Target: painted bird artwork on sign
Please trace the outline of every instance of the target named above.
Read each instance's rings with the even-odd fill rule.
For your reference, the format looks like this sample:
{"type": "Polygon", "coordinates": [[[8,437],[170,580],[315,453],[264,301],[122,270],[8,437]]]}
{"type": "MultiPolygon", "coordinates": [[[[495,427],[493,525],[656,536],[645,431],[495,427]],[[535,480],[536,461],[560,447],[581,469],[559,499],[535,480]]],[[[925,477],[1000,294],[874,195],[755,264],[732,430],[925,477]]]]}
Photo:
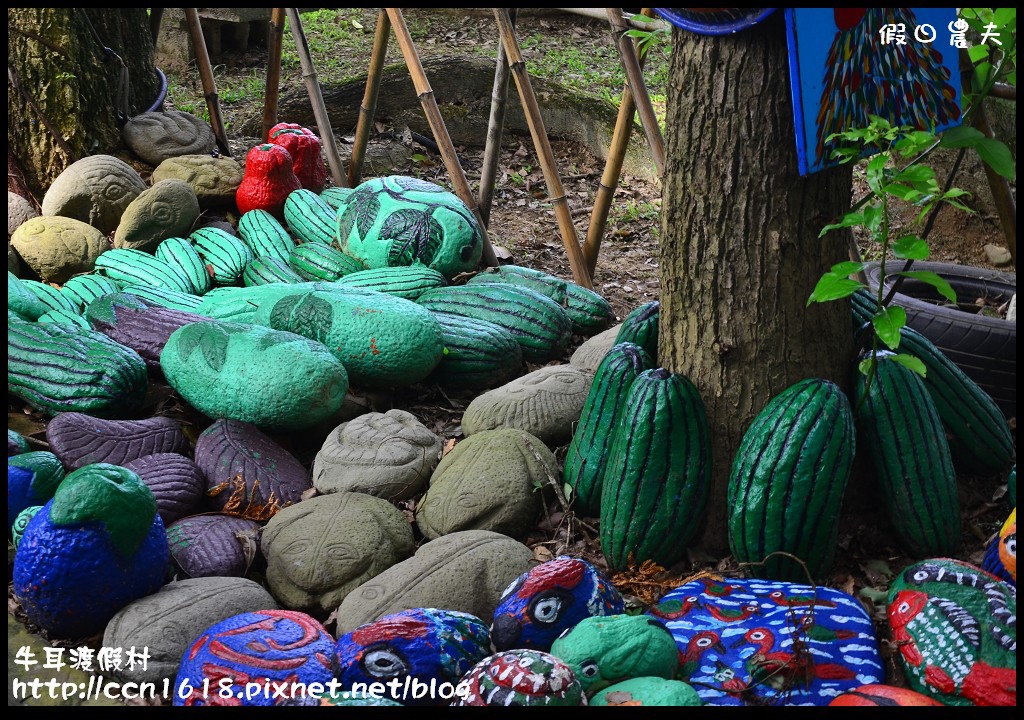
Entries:
{"type": "Polygon", "coordinates": [[[868,127],[872,115],[883,118],[895,127],[909,126],[921,130],[938,132],[961,123],[959,55],[951,41],[956,8],[797,8],[787,10],[792,89],[801,175],[806,175],[836,164],[830,155],[837,142],[829,137],[835,133],[868,127]]]}

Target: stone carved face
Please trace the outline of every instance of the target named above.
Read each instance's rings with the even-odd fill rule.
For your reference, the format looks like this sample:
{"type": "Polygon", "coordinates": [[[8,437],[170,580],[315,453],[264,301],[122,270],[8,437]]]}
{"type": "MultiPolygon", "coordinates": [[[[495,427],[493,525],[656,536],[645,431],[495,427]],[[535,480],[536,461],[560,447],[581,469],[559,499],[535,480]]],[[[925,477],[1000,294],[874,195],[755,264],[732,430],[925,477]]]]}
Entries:
{"type": "Polygon", "coordinates": [[[336,608],[345,596],[365,581],[412,554],[414,546],[411,528],[402,514],[387,501],[358,493],[336,493],[306,500],[279,512],[264,529],[263,549],[268,561],[267,578],[273,594],[287,607],[323,617],[336,608]]]}

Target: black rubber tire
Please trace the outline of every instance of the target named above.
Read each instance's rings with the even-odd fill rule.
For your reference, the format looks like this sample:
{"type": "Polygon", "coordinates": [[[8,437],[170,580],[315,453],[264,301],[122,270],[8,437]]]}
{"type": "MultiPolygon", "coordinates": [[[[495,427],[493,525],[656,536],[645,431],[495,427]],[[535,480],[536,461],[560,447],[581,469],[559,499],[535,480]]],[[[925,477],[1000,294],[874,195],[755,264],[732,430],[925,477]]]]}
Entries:
{"type": "MultiPolygon", "coordinates": [[[[984,316],[967,310],[939,305],[939,301],[945,301],[932,285],[906,277],[893,300],[894,304],[904,308],[907,314],[907,324],[930,340],[983,389],[989,394],[1008,418],[1016,417],[1016,324],[1003,319],[984,316]]],[[[982,268],[944,263],[916,261],[910,269],[932,271],[947,280],[956,292],[959,306],[969,309],[977,297],[992,298],[1001,303],[1009,301],[1016,291],[1016,275],[982,268]]],[[[865,274],[872,291],[876,293],[881,276],[880,264],[873,262],[865,266],[865,274]]],[[[904,260],[886,262],[887,273],[897,272],[902,269],[904,260]]],[[[895,278],[889,277],[886,283],[888,289],[895,278]]]]}

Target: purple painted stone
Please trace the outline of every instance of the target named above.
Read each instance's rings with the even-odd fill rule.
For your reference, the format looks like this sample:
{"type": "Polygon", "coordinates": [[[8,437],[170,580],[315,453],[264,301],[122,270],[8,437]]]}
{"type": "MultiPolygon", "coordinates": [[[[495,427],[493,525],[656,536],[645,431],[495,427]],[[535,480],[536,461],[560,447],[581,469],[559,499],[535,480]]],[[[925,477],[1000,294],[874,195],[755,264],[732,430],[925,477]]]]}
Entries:
{"type": "Polygon", "coordinates": [[[327,693],[326,684],[332,680],[331,660],[334,644],[333,638],[317,620],[300,612],[285,610],[262,610],[234,616],[211,626],[194,642],[183,658],[174,683],[174,705],[270,706],[288,704],[305,704],[300,697],[305,689],[314,694],[327,693]]]}
{"type": "Polygon", "coordinates": [[[872,622],[859,600],[838,590],[778,581],[700,578],[672,590],[646,613],[664,623],[674,637],[680,653],[680,667],[675,678],[692,684],[706,705],[776,704],[825,706],[840,694],[864,684],[884,682],[886,676],[872,622]]]}
{"type": "Polygon", "coordinates": [[[85,315],[93,329],[99,331],[113,340],[136,351],[143,359],[151,372],[161,373],[160,355],[171,334],[184,325],[209,319],[203,315],[160,306],[153,302],[132,294],[118,293],[103,296],[92,301],[86,309],[85,315]]]}
{"type": "Polygon", "coordinates": [[[157,453],[126,462],[123,466],[135,472],[146,484],[155,496],[159,513],[164,522],[168,526],[175,521],[195,512],[202,501],[205,488],[205,476],[201,469],[189,458],[177,453],[157,453]]]}
{"type": "Polygon", "coordinates": [[[205,473],[207,480],[206,494],[212,506],[221,512],[262,522],[268,520],[279,510],[301,500],[302,493],[312,487],[310,474],[298,460],[253,424],[229,419],[218,419],[198,437],[195,450],[195,462],[205,473]]]}
{"type": "Polygon", "coordinates": [[[398,693],[385,695],[406,705],[445,705],[452,699],[423,691],[420,696],[405,693],[406,679],[417,680],[425,689],[433,682],[436,688],[444,682],[454,686],[475,664],[491,654],[488,628],[482,620],[468,613],[432,608],[413,608],[381,618],[342,635],[337,642],[334,655],[336,675],[345,689],[356,683],[387,683],[395,678],[402,683],[398,693]]]}
{"type": "Polygon", "coordinates": [[[190,444],[176,421],[167,417],[156,417],[139,420],[107,420],[76,412],[57,413],[46,427],[46,438],[52,451],[68,470],[98,463],[121,465],[144,456],[159,453],[189,453],[190,444]]]}
{"type": "Polygon", "coordinates": [[[225,576],[234,577],[243,577],[259,551],[261,527],[257,522],[241,518],[219,514],[189,516],[173,523],[167,529],[167,540],[174,563],[189,577],[225,576]]]}

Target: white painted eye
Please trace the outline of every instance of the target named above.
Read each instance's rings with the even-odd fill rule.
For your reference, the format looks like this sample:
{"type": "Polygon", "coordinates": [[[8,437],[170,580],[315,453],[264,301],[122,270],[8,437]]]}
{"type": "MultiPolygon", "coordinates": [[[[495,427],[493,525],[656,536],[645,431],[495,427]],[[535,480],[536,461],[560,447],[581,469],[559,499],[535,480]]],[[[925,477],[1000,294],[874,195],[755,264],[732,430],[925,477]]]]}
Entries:
{"type": "Polygon", "coordinates": [[[592,660],[586,660],[581,665],[581,673],[584,677],[591,678],[597,676],[599,669],[598,664],[592,660]]]}
{"type": "Polygon", "coordinates": [[[1016,534],[1014,533],[1009,535],[1004,542],[1004,544],[1007,553],[1011,556],[1015,558],[1016,554],[1016,534]]]}
{"type": "Polygon", "coordinates": [[[898,606],[897,611],[899,613],[904,613],[908,611],[910,606],[908,602],[903,602],[898,606]]]}
{"type": "Polygon", "coordinates": [[[364,655],[363,662],[365,670],[371,675],[378,678],[391,678],[408,672],[405,661],[397,653],[385,647],[370,650],[364,655]]]}
{"type": "Polygon", "coordinates": [[[542,600],[535,605],[533,609],[534,619],[540,623],[551,624],[558,620],[562,604],[561,599],[557,597],[550,597],[542,600]]]}
{"type": "Polygon", "coordinates": [[[917,583],[923,582],[927,579],[929,575],[928,571],[924,570],[918,570],[913,576],[915,581],[919,582],[917,583]]]}
{"type": "Polygon", "coordinates": [[[709,647],[713,644],[711,638],[704,637],[697,640],[696,646],[700,648],[705,648],[709,647]]]}

